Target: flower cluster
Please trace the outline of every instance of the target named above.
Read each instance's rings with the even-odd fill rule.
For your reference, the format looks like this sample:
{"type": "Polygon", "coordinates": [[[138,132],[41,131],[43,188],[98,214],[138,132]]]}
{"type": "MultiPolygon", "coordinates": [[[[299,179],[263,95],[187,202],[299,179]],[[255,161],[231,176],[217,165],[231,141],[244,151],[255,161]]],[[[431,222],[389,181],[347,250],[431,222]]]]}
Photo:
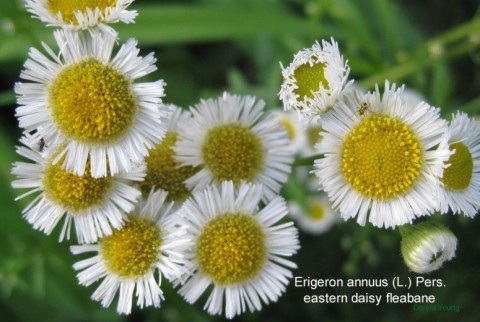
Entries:
{"type": "Polygon", "coordinates": [[[480,187],[478,182],[480,174],[480,125],[464,113],[456,112],[449,123],[440,117],[440,109],[408,96],[404,86],[399,87],[386,81],[382,92],[377,84],[374,92],[364,92],[352,85],[353,81],[348,79],[350,69],[340,53],[336,42],[332,39],[302,50],[294,56],[293,62],[286,68],[282,68],[284,79],[279,96],[286,110],[296,110],[303,122],[317,125],[320,139],[315,146],[314,172],[317,177],[317,188],[327,194],[332,206],[344,219],[354,218],[363,227],[367,221],[377,227],[392,228],[400,226],[403,231],[420,231],[420,233],[405,233],[402,251],[407,266],[413,271],[423,273],[438,269],[444,261],[453,258],[456,247],[456,237],[445,227],[432,229],[427,225],[419,224],[417,229],[409,228],[418,217],[429,216],[435,213],[461,213],[471,218],[480,210],[480,187]]]}
{"type": "Polygon", "coordinates": [[[263,304],[274,302],[284,293],[296,264],[288,259],[299,250],[297,231],[292,222],[284,221],[288,208],[286,201],[279,194],[290,173],[293,160],[286,129],[275,115],[264,110],[264,101],[251,96],[241,96],[224,93],[220,98],[203,100],[188,110],[163,102],[165,81],[139,82],[140,78],[156,70],[154,54],[140,57],[136,39],[130,39],[113,54],[119,34],[107,24],[114,22],[133,22],[137,12],[126,10],[133,0],[111,0],[65,1],[27,0],[26,8],[49,26],[62,27],[53,32],[59,51],[43,45],[46,54],[32,48],[20,76],[22,81],[15,84],[18,106],[15,113],[23,133],[17,153],[28,160],[14,163],[12,172],[16,177],[12,184],[14,188],[28,190],[17,198],[32,198],[22,215],[34,228],[50,234],[62,220],[59,242],[69,238],[73,228],[79,245],[70,247],[73,254],[92,254],[74,264],[79,283],[85,287],[100,282],[91,298],[108,308],[118,294],[117,313],[131,314],[134,297],[138,307],[159,306],[165,297],[160,286],[163,278],[168,280],[188,302],[195,303],[211,284],[212,289],[205,308],[211,314],[224,314],[228,319],[248,311],[260,310],[263,304]]]}
{"type": "Polygon", "coordinates": [[[15,86],[17,101],[16,117],[23,132],[17,152],[27,160],[13,163],[14,188],[27,190],[16,199],[29,198],[22,215],[34,228],[48,234],[59,228],[59,242],[70,238],[73,229],[78,245],[71,246],[71,253],[85,256],[73,265],[80,285],[88,286],[99,283],[91,298],[108,308],[117,296],[117,313],[131,314],[134,299],[138,307],[159,306],[165,299],[160,285],[165,278],[188,303],[195,303],[206,294],[205,311],[230,318],[248,311],[261,310],[262,306],[276,301],[285,291],[296,265],[290,258],[299,250],[298,230],[285,218],[288,214],[309,234],[325,233],[341,215],[344,219],[354,218],[362,227],[368,222],[380,228],[400,228],[402,237],[401,252],[408,268],[421,274],[438,269],[455,255],[458,240],[446,226],[425,222],[413,224],[418,217],[451,213],[474,217],[480,208],[480,125],[462,112],[455,113],[449,123],[440,117],[440,109],[408,97],[406,89],[386,81],[381,91],[378,84],[373,92],[363,92],[349,79],[350,69],[335,40],[316,42],[312,48],[301,50],[287,67],[281,66],[284,81],[278,94],[286,112],[269,112],[260,98],[225,93],[219,97],[201,100],[188,109],[165,103],[166,84],[163,80],[140,82],[143,76],[156,77],[156,60],[153,53],[141,57],[136,39],[129,39],[117,49],[118,32],[108,24],[117,22],[132,23],[138,12],[127,10],[134,0],[88,0],[82,1],[26,0],[26,9],[42,21],[56,28],[53,34],[59,51],[43,44],[43,53],[33,47],[15,86]],[[295,153],[295,164],[313,166],[312,175],[301,166],[291,175],[295,153]],[[303,194],[312,187],[317,190],[314,196],[303,194]]]}

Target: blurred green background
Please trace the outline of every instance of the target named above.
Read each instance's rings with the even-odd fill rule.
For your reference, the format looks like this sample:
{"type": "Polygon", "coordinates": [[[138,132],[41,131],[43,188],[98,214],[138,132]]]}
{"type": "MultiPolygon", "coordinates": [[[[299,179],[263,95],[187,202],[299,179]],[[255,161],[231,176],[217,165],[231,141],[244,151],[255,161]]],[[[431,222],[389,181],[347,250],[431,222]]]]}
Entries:
{"type": "MultiPolygon", "coordinates": [[[[315,40],[335,38],[352,71],[351,75],[361,87],[371,90],[376,82],[383,83],[385,79],[406,85],[420,93],[432,104],[442,108],[442,114],[448,119],[452,112],[459,109],[474,115],[480,114],[480,17],[478,0],[445,1],[439,0],[284,0],[194,0],[172,1],[138,0],[130,7],[140,12],[134,25],[114,24],[123,40],[136,36],[143,54],[154,51],[157,58],[158,71],[146,79],[164,79],[167,84],[165,101],[185,107],[194,104],[200,99],[219,95],[226,90],[239,94],[253,94],[265,99],[269,108],[279,108],[278,92],[282,81],[279,62],[288,65],[297,51],[312,45],[315,40]]],[[[25,202],[13,202],[19,192],[11,189],[11,163],[19,159],[15,154],[14,147],[20,135],[14,115],[15,99],[13,88],[31,46],[39,48],[42,41],[53,45],[52,30],[27,14],[20,1],[2,0],[0,21],[0,321],[208,321],[221,320],[202,311],[202,304],[188,305],[165,283],[166,300],[160,309],[135,310],[131,316],[117,316],[114,305],[107,310],[88,298],[97,285],[89,288],[78,286],[71,265],[78,259],[70,255],[68,245],[75,242],[57,244],[58,229],[49,237],[31,228],[20,215],[25,202]]],[[[435,295],[437,304],[460,305],[460,312],[415,312],[409,304],[382,304],[378,307],[371,304],[303,304],[303,295],[325,293],[350,295],[356,293],[382,294],[395,291],[390,287],[383,289],[354,289],[340,288],[311,291],[290,286],[278,302],[265,307],[261,312],[244,314],[236,321],[480,321],[480,260],[480,220],[448,215],[432,218],[448,225],[459,239],[456,258],[428,278],[442,278],[447,286],[442,288],[417,288],[410,293],[435,295]]],[[[300,234],[302,248],[294,258],[299,267],[294,275],[315,278],[371,278],[416,277],[404,265],[401,258],[398,231],[359,226],[354,222],[340,221],[326,234],[318,236],[300,234]]]]}

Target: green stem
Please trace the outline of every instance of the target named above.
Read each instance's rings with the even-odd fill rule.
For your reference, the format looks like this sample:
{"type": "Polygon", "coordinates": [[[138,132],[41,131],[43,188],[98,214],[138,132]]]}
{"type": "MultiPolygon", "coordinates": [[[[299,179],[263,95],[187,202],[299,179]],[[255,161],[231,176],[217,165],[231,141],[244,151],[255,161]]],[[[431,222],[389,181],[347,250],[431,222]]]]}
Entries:
{"type": "Polygon", "coordinates": [[[373,88],[376,83],[383,83],[386,78],[392,81],[397,81],[437,63],[455,58],[464,54],[480,46],[480,18],[475,18],[428,41],[424,44],[418,47],[404,62],[373,75],[359,82],[360,86],[368,89],[373,88]]]}
{"type": "Polygon", "coordinates": [[[413,225],[411,224],[406,224],[398,227],[399,232],[402,238],[404,238],[408,233],[412,231],[413,225]]]}
{"type": "Polygon", "coordinates": [[[0,92],[0,107],[4,106],[13,105],[15,104],[15,95],[13,91],[3,91],[5,92],[0,92]]]}
{"type": "Polygon", "coordinates": [[[293,167],[306,166],[312,166],[314,163],[314,161],[323,157],[323,154],[318,154],[313,156],[302,158],[296,159],[293,164],[293,167]]]}
{"type": "Polygon", "coordinates": [[[480,109],[480,96],[468,102],[460,107],[459,110],[469,113],[478,112],[480,109]]]}
{"type": "Polygon", "coordinates": [[[287,200],[295,200],[302,209],[304,213],[309,214],[310,212],[307,195],[307,191],[304,186],[301,185],[295,175],[291,174],[288,181],[283,185],[283,191],[287,198],[287,200]]]}

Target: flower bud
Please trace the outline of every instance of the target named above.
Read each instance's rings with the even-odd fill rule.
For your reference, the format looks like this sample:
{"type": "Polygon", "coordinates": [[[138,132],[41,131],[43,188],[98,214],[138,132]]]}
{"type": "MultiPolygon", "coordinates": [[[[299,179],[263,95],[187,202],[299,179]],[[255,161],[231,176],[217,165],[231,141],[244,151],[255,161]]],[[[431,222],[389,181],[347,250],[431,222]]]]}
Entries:
{"type": "Polygon", "coordinates": [[[454,257],[457,244],[457,239],[453,233],[445,226],[431,223],[422,223],[414,225],[405,225],[400,227],[400,231],[402,236],[401,250],[404,261],[410,270],[417,273],[428,273],[438,269],[442,266],[445,261],[449,261],[454,257]]]}

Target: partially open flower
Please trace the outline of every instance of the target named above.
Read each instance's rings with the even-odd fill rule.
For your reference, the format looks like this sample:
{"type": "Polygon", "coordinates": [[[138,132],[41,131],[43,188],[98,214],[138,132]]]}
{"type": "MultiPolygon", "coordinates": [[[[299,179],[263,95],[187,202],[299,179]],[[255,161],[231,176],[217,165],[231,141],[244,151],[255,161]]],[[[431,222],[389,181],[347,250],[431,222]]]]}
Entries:
{"type": "Polygon", "coordinates": [[[320,116],[332,108],[336,102],[340,100],[344,94],[348,91],[352,81],[348,82],[348,77],[350,69],[344,61],[339,51],[337,43],[332,38],[331,43],[323,40],[321,45],[317,42],[310,48],[304,49],[296,54],[292,63],[286,68],[282,67],[282,72],[284,79],[279,95],[283,103],[286,110],[296,110],[305,116],[320,116]]]}

